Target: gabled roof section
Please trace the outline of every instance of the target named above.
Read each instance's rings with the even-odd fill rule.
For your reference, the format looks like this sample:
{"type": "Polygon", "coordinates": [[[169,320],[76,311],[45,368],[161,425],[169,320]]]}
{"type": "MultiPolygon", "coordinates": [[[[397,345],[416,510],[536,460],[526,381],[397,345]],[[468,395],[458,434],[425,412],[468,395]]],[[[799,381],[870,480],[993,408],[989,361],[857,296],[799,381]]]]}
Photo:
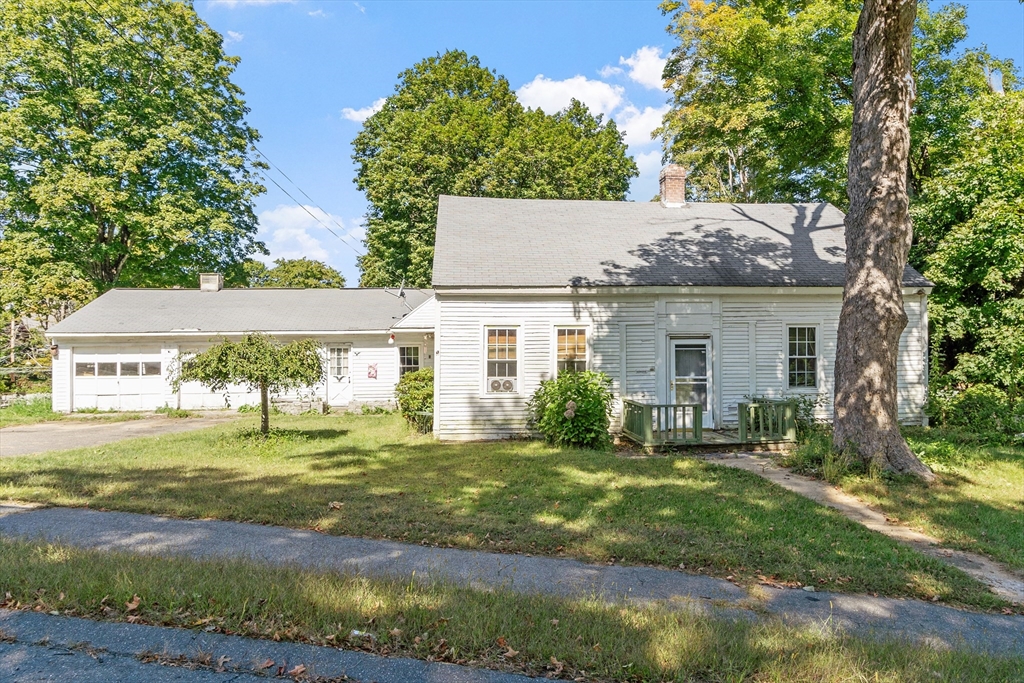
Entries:
{"type": "MultiPolygon", "coordinates": [[[[500,288],[541,287],[660,286],[757,287],[799,286],[806,287],[843,287],[845,278],[845,251],[844,214],[830,204],[756,204],[690,203],[681,207],[665,207],[655,202],[496,199],[441,196],[439,206],[433,273],[434,287],[500,288]]],[[[908,266],[904,274],[904,286],[931,286],[924,277],[908,266]]]]}
{"type": "Polygon", "coordinates": [[[401,330],[406,329],[424,330],[427,329],[433,330],[435,328],[437,311],[436,299],[431,295],[427,300],[410,312],[393,326],[393,329],[401,330]]]}
{"type": "Polygon", "coordinates": [[[272,333],[386,331],[433,295],[430,290],[405,289],[405,302],[392,290],[355,288],[341,289],[285,289],[253,288],[205,292],[194,289],[112,289],[47,331],[52,335],[97,334],[136,334],[201,332],[213,334],[263,330],[272,333]]]}

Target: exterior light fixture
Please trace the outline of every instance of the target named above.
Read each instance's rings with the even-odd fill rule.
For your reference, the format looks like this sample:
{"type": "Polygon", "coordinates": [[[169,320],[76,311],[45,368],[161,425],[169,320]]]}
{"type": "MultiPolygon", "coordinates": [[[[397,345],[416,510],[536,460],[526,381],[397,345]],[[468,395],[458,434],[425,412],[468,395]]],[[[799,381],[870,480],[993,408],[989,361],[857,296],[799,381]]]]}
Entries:
{"type": "Polygon", "coordinates": [[[393,345],[395,342],[395,336],[392,332],[389,337],[388,342],[389,345],[393,345]]]}

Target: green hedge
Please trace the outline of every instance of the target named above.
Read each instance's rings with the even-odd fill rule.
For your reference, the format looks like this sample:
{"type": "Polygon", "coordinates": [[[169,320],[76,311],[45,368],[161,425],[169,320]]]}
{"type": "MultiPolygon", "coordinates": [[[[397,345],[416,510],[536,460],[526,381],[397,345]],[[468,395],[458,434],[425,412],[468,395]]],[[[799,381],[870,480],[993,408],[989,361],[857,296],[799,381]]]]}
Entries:
{"type": "Polygon", "coordinates": [[[434,373],[432,368],[425,368],[404,374],[397,385],[395,391],[400,412],[407,421],[423,434],[432,430],[433,420],[432,420],[434,397],[434,373]]]}

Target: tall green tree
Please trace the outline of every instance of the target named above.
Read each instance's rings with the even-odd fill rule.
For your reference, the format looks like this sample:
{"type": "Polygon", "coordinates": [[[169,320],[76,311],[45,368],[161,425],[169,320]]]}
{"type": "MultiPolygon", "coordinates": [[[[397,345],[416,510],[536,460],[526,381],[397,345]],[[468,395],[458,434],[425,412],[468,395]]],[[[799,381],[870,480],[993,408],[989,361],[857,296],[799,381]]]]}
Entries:
{"type": "MultiPolygon", "coordinates": [[[[660,7],[671,19],[669,30],[680,41],[669,57],[665,71],[673,103],[662,128],[671,157],[690,169],[689,181],[696,196],[706,200],[767,202],[824,201],[846,207],[846,167],[853,110],[853,34],[863,3],[857,0],[666,0],[660,7]]],[[[923,2],[919,7],[913,35],[912,69],[917,87],[910,121],[911,147],[907,158],[909,191],[917,194],[924,179],[942,164],[947,141],[970,123],[965,113],[972,98],[988,90],[986,69],[1001,68],[1012,85],[1015,73],[1011,63],[995,59],[984,50],[956,51],[966,34],[966,9],[952,4],[932,13],[923,2]]]]}
{"type": "Polygon", "coordinates": [[[68,264],[101,291],[116,285],[190,285],[198,271],[222,271],[230,281],[241,281],[243,259],[265,249],[256,239],[257,224],[252,199],[263,191],[256,174],[261,166],[251,155],[257,132],[246,124],[241,90],[230,80],[239,59],[224,54],[221,36],[199,19],[190,3],[171,0],[6,0],[0,4],[0,229],[5,237],[29,233],[49,250],[54,261],[68,264]]]}
{"type": "Polygon", "coordinates": [[[245,264],[249,287],[312,288],[345,288],[345,278],[340,272],[320,261],[306,258],[298,259],[275,259],[273,268],[268,268],[260,261],[250,261],[245,264]]]}
{"type": "Polygon", "coordinates": [[[933,374],[947,373],[937,381],[962,386],[978,383],[996,384],[1013,398],[1024,397],[1024,92],[1011,90],[1004,95],[992,94],[976,99],[966,112],[972,123],[960,139],[947,141],[958,156],[925,182],[922,194],[913,209],[917,241],[910,258],[936,286],[929,304],[934,355],[933,374]]]}
{"type": "Polygon", "coordinates": [[[614,123],[593,115],[577,101],[564,111],[552,114],[522,108],[506,79],[481,66],[478,59],[459,51],[451,51],[423,60],[400,74],[396,89],[379,111],[367,119],[354,141],[354,159],[358,167],[356,183],[368,199],[366,254],[360,260],[362,286],[398,285],[402,280],[413,286],[430,286],[438,195],[445,194],[466,196],[624,200],[631,178],[639,174],[614,123]]]}

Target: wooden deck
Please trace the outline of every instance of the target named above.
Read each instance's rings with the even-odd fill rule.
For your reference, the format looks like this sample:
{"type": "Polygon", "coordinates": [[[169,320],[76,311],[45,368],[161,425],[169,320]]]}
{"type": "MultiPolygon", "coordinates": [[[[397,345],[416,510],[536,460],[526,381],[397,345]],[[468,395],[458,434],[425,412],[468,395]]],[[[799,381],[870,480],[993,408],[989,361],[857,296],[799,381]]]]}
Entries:
{"type": "Polygon", "coordinates": [[[646,448],[675,448],[679,447],[704,449],[770,448],[774,445],[793,443],[796,439],[796,403],[786,400],[749,402],[737,404],[738,429],[707,429],[703,427],[703,407],[698,404],[647,404],[627,399],[623,401],[622,433],[625,437],[646,448]]]}

